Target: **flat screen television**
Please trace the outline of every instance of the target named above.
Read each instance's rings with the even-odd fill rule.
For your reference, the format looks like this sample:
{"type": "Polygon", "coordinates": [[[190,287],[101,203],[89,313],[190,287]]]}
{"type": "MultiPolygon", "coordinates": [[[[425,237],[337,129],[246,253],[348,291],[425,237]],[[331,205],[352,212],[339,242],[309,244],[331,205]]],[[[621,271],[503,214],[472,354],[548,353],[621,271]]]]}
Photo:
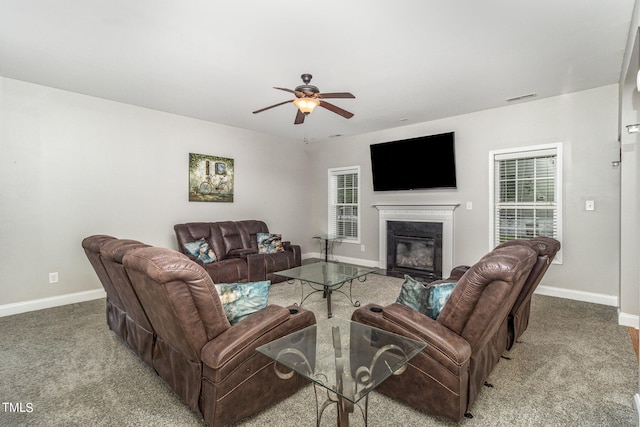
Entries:
{"type": "Polygon", "coordinates": [[[455,147],[455,136],[454,132],[425,136],[370,145],[371,160],[374,191],[392,191],[443,188],[456,188],[455,147]]]}

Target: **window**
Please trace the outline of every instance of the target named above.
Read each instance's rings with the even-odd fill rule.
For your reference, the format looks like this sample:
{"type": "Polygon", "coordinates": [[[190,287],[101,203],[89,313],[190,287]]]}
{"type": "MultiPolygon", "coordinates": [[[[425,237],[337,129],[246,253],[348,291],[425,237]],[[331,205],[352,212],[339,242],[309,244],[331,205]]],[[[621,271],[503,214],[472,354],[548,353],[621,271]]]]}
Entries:
{"type": "Polygon", "coordinates": [[[329,169],[329,214],[328,216],[329,224],[328,228],[329,234],[339,237],[346,241],[359,242],[360,228],[359,203],[359,184],[360,166],[354,167],[329,169]]]}
{"type": "MultiPolygon", "coordinates": [[[[491,241],[493,247],[508,240],[541,236],[552,237],[561,241],[562,197],[561,189],[562,179],[562,167],[561,144],[550,144],[548,145],[522,148],[515,150],[504,150],[490,152],[490,165],[492,189],[491,194],[491,241]]],[[[555,261],[561,263],[562,256],[560,251],[556,256],[555,261]]]]}

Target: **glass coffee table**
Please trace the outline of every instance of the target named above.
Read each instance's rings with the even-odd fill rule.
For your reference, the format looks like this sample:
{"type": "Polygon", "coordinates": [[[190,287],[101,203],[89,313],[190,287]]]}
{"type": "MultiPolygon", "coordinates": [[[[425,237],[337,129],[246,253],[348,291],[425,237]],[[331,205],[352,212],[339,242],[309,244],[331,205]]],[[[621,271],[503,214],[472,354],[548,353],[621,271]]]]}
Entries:
{"type": "Polygon", "coordinates": [[[332,293],[336,291],[341,293],[348,297],[354,307],[361,306],[359,301],[354,302],[351,293],[351,288],[353,280],[357,279],[361,282],[365,281],[367,275],[376,271],[375,269],[350,264],[330,262],[317,262],[286,270],[275,272],[275,274],[292,279],[296,279],[300,281],[302,294],[300,307],[308,297],[316,293],[322,292],[327,301],[328,318],[332,318],[331,299],[332,293]],[[310,293],[304,296],[304,284],[308,284],[312,289],[310,293]],[[347,283],[349,283],[349,295],[340,289],[347,283]]]}
{"type": "Polygon", "coordinates": [[[425,348],[425,343],[366,325],[338,318],[332,318],[273,341],[257,348],[257,351],[278,362],[274,365],[277,375],[284,379],[290,378],[296,373],[312,381],[316,395],[316,407],[317,425],[319,426],[324,410],[331,404],[337,404],[337,425],[341,427],[349,425],[349,414],[353,412],[356,406],[360,409],[366,426],[368,415],[368,393],[390,376],[402,374],[406,368],[408,361],[425,348]],[[326,389],[327,397],[320,407],[318,400],[318,387],[326,389]],[[364,408],[359,402],[364,398],[364,408]]]}

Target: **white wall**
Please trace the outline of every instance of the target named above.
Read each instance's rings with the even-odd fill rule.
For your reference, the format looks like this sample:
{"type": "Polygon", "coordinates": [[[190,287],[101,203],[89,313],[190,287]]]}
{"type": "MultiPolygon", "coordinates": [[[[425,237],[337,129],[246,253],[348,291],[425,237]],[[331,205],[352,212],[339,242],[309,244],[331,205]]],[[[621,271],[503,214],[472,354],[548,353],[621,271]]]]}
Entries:
{"type": "Polygon", "coordinates": [[[244,219],[263,219],[273,232],[282,232],[284,238],[305,245],[312,245],[307,224],[310,201],[307,174],[309,160],[300,141],[284,141],[257,133],[8,79],[0,79],[0,307],[36,300],[101,289],[101,285],[86,258],[80,240],[89,235],[103,233],[118,237],[136,239],[149,244],[175,248],[173,225],[178,222],[244,219]],[[188,202],[188,152],[233,158],[235,162],[235,201],[231,203],[206,203],[188,202]],[[48,272],[58,272],[60,281],[56,286],[48,283],[48,272]]]}
{"type": "MultiPolygon", "coordinates": [[[[618,305],[620,220],[619,195],[620,169],[612,167],[611,162],[618,158],[618,85],[604,87],[425,123],[401,127],[371,134],[333,140],[328,143],[314,144],[310,149],[314,171],[313,228],[326,231],[327,211],[327,169],[331,167],[360,165],[362,169],[361,188],[362,214],[362,242],[365,246],[365,253],[360,252],[360,245],[342,244],[334,249],[337,256],[374,262],[378,261],[378,211],[371,206],[375,203],[461,203],[455,212],[454,265],[473,263],[489,250],[489,152],[496,149],[562,142],[564,158],[564,207],[563,264],[551,266],[543,281],[544,290],[555,295],[612,305],[618,305]],[[385,193],[372,191],[369,154],[369,144],[455,130],[458,183],[458,189],[385,193]],[[596,211],[587,212],[584,206],[586,200],[595,200],[596,211]],[[465,210],[467,201],[473,202],[473,210],[465,210]]],[[[429,161],[425,157],[425,169],[429,161]]]]}
{"type": "MultiPolygon", "coordinates": [[[[640,134],[629,134],[626,129],[627,125],[640,123],[640,96],[636,84],[636,78],[640,64],[640,10],[638,1],[636,1],[623,62],[620,80],[620,118],[621,140],[621,258],[620,272],[621,313],[633,313],[637,317],[640,312],[639,300],[640,296],[640,197],[638,193],[640,186],[640,152],[638,145],[640,134]]],[[[629,326],[639,327],[638,322],[629,326]]]]}

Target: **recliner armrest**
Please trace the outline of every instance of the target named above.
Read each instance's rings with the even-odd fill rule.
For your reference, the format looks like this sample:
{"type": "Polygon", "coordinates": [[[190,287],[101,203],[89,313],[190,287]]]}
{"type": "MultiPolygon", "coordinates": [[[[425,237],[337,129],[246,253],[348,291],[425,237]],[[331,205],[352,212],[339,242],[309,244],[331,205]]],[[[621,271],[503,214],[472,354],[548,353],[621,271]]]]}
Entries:
{"type": "Polygon", "coordinates": [[[290,314],[288,309],[274,305],[270,305],[242,320],[234,325],[205,345],[202,350],[201,355],[203,362],[212,368],[216,369],[223,365],[237,354],[276,327],[287,320],[290,314]]]}
{"type": "Polygon", "coordinates": [[[238,249],[235,249],[230,251],[225,255],[223,259],[232,258],[245,258],[251,255],[257,254],[257,250],[250,248],[248,249],[242,248],[238,249]]]}
{"type": "Polygon", "coordinates": [[[471,356],[471,348],[469,343],[460,336],[431,318],[401,304],[394,303],[384,307],[373,304],[367,305],[358,309],[353,313],[352,320],[366,324],[424,342],[427,344],[423,352],[434,359],[451,371],[456,373],[462,368],[468,364],[471,356]]]}
{"type": "Polygon", "coordinates": [[[306,327],[315,324],[315,316],[311,311],[298,307],[283,307],[275,305],[270,305],[232,326],[205,345],[201,351],[201,359],[205,368],[205,375],[217,382],[233,371],[238,365],[256,353],[255,348],[306,327]]]}

